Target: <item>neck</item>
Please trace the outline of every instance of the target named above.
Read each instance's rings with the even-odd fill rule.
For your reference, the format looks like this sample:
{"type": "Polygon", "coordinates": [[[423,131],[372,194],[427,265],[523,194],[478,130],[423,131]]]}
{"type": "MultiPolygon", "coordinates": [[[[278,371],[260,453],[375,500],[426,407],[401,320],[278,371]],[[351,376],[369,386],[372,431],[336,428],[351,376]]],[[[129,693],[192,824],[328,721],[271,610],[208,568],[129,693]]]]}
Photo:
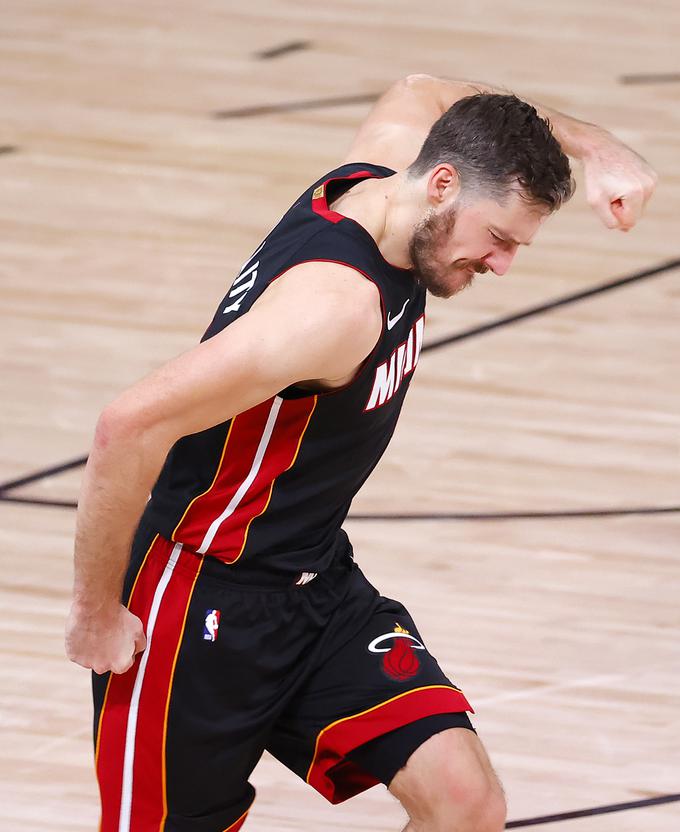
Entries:
{"type": "Polygon", "coordinates": [[[392,265],[402,268],[410,268],[409,243],[415,222],[413,190],[406,173],[402,172],[383,179],[367,179],[352,188],[333,202],[332,208],[339,213],[358,222],[374,239],[383,257],[392,265]]]}

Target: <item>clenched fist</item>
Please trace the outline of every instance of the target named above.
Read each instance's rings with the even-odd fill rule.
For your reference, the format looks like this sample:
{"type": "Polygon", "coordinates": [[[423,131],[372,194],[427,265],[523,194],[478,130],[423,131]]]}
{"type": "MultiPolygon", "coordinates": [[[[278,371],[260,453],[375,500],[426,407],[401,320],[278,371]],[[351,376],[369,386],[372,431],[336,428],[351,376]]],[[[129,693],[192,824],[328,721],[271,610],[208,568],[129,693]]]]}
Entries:
{"type": "Polygon", "coordinates": [[[644,207],[654,191],[658,178],[656,173],[643,158],[606,131],[601,131],[588,152],[582,156],[585,179],[586,195],[587,201],[606,226],[611,229],[630,230],[641,217],[644,207]]]}
{"type": "Polygon", "coordinates": [[[74,602],[68,617],[66,627],[66,654],[70,660],[99,674],[109,671],[119,674],[126,672],[133,665],[136,654],[143,651],[146,646],[146,640],[141,620],[118,602],[109,609],[93,611],[74,602]]]}

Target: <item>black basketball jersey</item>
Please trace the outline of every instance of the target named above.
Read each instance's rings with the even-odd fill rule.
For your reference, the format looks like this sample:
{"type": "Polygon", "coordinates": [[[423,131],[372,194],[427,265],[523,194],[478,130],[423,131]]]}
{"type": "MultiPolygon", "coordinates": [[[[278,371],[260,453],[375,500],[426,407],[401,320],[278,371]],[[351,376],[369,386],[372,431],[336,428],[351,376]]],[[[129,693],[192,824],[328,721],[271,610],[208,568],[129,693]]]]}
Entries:
{"type": "MultiPolygon", "coordinates": [[[[358,223],[329,209],[329,203],[354,184],[369,177],[385,177],[395,174],[391,169],[367,164],[349,164],[336,169],[314,184],[297,200],[244,265],[217,310],[203,339],[215,335],[249,310],[268,285],[302,262],[344,263],[375,283],[380,291],[383,321],[380,339],[351,382],[340,389],[317,394],[293,385],[257,406],[207,430],[181,438],[170,451],[145,513],[162,535],[198,553],[215,556],[243,574],[322,572],[349,543],[341,527],[353,498],[383,454],[392,435],[421,349],[424,325],[425,292],[410,272],[387,263],[371,235],[358,223]]],[[[282,321],[281,326],[294,326],[294,322],[282,321]]]]}

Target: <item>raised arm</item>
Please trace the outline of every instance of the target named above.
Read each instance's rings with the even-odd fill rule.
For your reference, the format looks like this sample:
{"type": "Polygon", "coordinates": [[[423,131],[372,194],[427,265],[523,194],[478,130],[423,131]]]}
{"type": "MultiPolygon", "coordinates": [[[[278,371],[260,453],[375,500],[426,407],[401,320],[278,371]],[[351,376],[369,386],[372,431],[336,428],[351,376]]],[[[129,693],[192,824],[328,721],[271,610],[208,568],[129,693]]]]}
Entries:
{"type": "Polygon", "coordinates": [[[128,563],[132,538],[149,494],[171,447],[180,437],[212,427],[260,403],[293,383],[318,379],[332,386],[334,381],[346,378],[359,366],[378,340],[382,324],[378,289],[352,269],[335,264],[301,264],[270,285],[251,310],[220,333],[173,360],[123,393],[101,413],[83,480],[76,523],[74,596],[67,628],[67,653],[70,659],[97,672],[125,672],[146,644],[140,621],[120,604],[123,576],[128,563]]]}
{"type": "MultiPolygon", "coordinates": [[[[425,75],[411,75],[391,86],[378,101],[360,127],[345,161],[368,162],[402,170],[414,161],[432,125],[445,111],[461,98],[480,93],[511,94],[506,90],[472,82],[447,80],[425,75]]],[[[565,153],[583,162],[587,201],[606,226],[626,231],[634,226],[656,186],[657,176],[645,160],[603,128],[579,120],[531,101],[541,116],[549,120],[553,132],[565,153]]]]}

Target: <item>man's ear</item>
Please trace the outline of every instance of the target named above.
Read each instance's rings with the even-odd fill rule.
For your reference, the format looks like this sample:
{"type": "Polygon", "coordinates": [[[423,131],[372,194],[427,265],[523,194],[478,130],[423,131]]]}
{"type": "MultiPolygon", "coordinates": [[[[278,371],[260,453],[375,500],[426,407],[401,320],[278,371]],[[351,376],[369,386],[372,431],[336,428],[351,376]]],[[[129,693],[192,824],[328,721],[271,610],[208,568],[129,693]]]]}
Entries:
{"type": "Polygon", "coordinates": [[[448,163],[442,163],[435,166],[429,175],[427,187],[427,195],[428,201],[436,207],[446,202],[451,202],[456,199],[461,189],[460,177],[455,167],[448,163]]]}

